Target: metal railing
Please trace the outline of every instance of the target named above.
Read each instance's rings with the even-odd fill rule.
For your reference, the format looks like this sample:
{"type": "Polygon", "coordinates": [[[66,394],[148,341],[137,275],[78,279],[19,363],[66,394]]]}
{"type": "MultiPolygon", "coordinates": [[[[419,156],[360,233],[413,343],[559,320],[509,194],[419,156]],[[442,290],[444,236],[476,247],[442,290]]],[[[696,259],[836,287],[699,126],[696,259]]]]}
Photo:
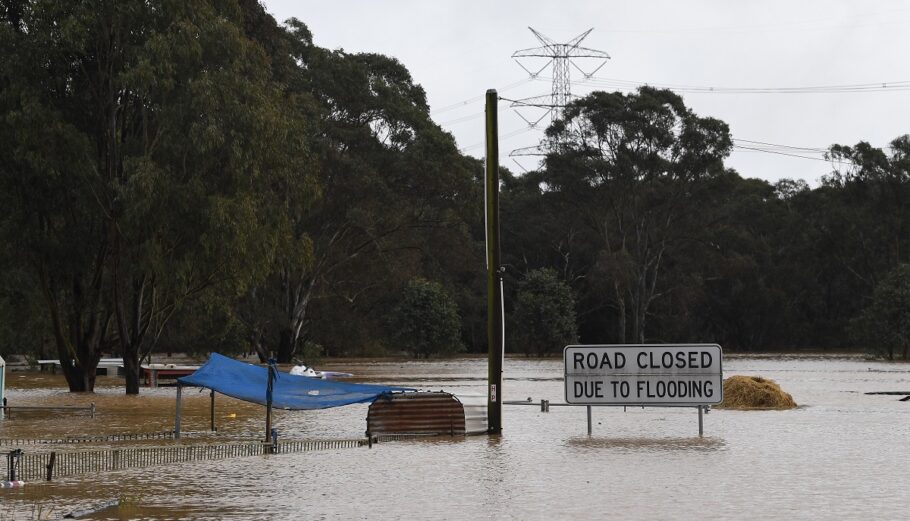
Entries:
{"type": "Polygon", "coordinates": [[[270,454],[284,454],[323,450],[366,447],[371,445],[370,440],[363,438],[351,439],[309,440],[283,440],[275,444],[258,441],[211,444],[116,448],[75,451],[28,452],[17,449],[7,454],[7,480],[35,481],[75,475],[195,461],[214,460],[270,454]]]}

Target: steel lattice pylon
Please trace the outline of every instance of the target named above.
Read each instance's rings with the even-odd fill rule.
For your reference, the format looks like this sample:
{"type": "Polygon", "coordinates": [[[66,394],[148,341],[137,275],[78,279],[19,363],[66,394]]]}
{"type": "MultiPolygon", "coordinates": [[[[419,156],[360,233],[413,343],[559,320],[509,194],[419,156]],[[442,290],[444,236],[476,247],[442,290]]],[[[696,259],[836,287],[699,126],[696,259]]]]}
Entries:
{"type": "Polygon", "coordinates": [[[519,114],[530,126],[536,126],[548,113],[551,117],[551,121],[560,118],[571,97],[571,79],[570,68],[574,67],[588,79],[603,67],[610,56],[605,52],[580,46],[581,42],[594,30],[591,28],[565,43],[557,43],[529,26],[529,29],[542,45],[538,47],[525,49],[514,52],[512,56],[516,62],[534,79],[552,63],[552,90],[549,96],[543,95],[514,101],[511,107],[536,107],[549,109],[539,119],[532,121],[519,114]],[[530,69],[522,63],[521,58],[543,58],[548,60],[537,70],[530,69]],[[590,72],[585,71],[574,61],[577,59],[597,59],[600,63],[590,72]]]}
{"type": "MultiPolygon", "coordinates": [[[[550,94],[515,100],[510,105],[523,120],[531,127],[535,127],[549,114],[551,121],[562,118],[566,107],[572,98],[571,89],[571,68],[575,68],[587,79],[597,73],[611,57],[605,52],[580,46],[581,42],[594,30],[591,28],[565,43],[557,43],[529,26],[529,29],[542,45],[538,47],[525,49],[514,52],[512,56],[521,67],[533,78],[537,78],[552,63],[552,89],[550,94]],[[527,118],[517,109],[521,107],[533,107],[546,109],[538,119],[527,118]],[[528,68],[520,59],[543,58],[547,60],[540,68],[528,68]],[[592,71],[587,73],[576,63],[576,59],[597,60],[592,71]]],[[[526,156],[544,156],[548,152],[540,145],[513,150],[509,155],[523,170],[524,168],[515,158],[526,156]]]]}

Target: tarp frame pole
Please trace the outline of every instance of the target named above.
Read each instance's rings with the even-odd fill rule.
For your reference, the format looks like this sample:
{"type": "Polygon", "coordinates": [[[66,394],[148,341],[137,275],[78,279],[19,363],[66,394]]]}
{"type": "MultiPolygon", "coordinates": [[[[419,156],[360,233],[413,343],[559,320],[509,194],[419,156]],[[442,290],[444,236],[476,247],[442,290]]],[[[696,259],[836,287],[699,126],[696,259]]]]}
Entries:
{"type": "Polygon", "coordinates": [[[265,443],[271,443],[272,406],[273,400],[273,396],[274,380],[276,376],[275,360],[271,359],[268,362],[268,372],[266,396],[266,414],[265,437],[265,443]]]}
{"type": "Polygon", "coordinates": [[[180,439],[181,426],[182,402],[182,386],[178,380],[177,386],[176,403],[175,426],[175,439],[180,439]]]}
{"type": "Polygon", "coordinates": [[[215,392],[212,388],[210,391],[210,429],[213,433],[216,431],[215,418],[215,392]]]}

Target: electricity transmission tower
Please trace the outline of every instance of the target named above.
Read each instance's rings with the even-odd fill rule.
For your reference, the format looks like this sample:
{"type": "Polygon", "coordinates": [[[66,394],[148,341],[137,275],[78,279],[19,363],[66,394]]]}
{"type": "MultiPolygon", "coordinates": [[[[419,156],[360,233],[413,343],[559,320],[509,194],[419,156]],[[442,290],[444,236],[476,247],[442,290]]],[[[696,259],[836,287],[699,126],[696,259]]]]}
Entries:
{"type": "Polygon", "coordinates": [[[512,107],[530,106],[548,109],[545,114],[534,122],[524,119],[529,125],[534,126],[542,120],[548,113],[551,117],[551,121],[560,118],[565,107],[571,99],[571,68],[575,68],[587,79],[591,77],[603,67],[610,56],[605,52],[580,46],[581,42],[592,32],[593,28],[587,30],[566,43],[557,43],[529,26],[529,29],[542,45],[538,47],[520,50],[513,53],[512,58],[533,78],[537,78],[548,66],[552,65],[552,90],[550,96],[544,95],[514,101],[512,107]],[[596,67],[590,72],[586,72],[576,62],[581,59],[596,60],[596,67]],[[522,59],[527,63],[532,58],[547,60],[538,68],[525,66],[522,59]]]}
{"type": "MultiPolygon", "coordinates": [[[[548,66],[552,66],[552,89],[550,94],[515,100],[510,105],[531,128],[535,127],[549,114],[551,122],[562,117],[565,108],[571,100],[571,68],[578,70],[586,79],[590,78],[602,68],[611,57],[605,52],[580,46],[581,42],[592,32],[593,28],[589,29],[565,43],[557,43],[533,28],[528,28],[542,45],[538,47],[519,50],[513,53],[512,58],[533,78],[537,78],[548,66]],[[545,110],[539,118],[526,118],[518,109],[522,107],[533,107],[545,110]],[[588,73],[578,65],[580,59],[597,66],[588,73]],[[530,66],[531,59],[545,60],[542,66],[530,66]]],[[[510,153],[510,157],[546,155],[538,146],[515,149],[510,153]]]]}

